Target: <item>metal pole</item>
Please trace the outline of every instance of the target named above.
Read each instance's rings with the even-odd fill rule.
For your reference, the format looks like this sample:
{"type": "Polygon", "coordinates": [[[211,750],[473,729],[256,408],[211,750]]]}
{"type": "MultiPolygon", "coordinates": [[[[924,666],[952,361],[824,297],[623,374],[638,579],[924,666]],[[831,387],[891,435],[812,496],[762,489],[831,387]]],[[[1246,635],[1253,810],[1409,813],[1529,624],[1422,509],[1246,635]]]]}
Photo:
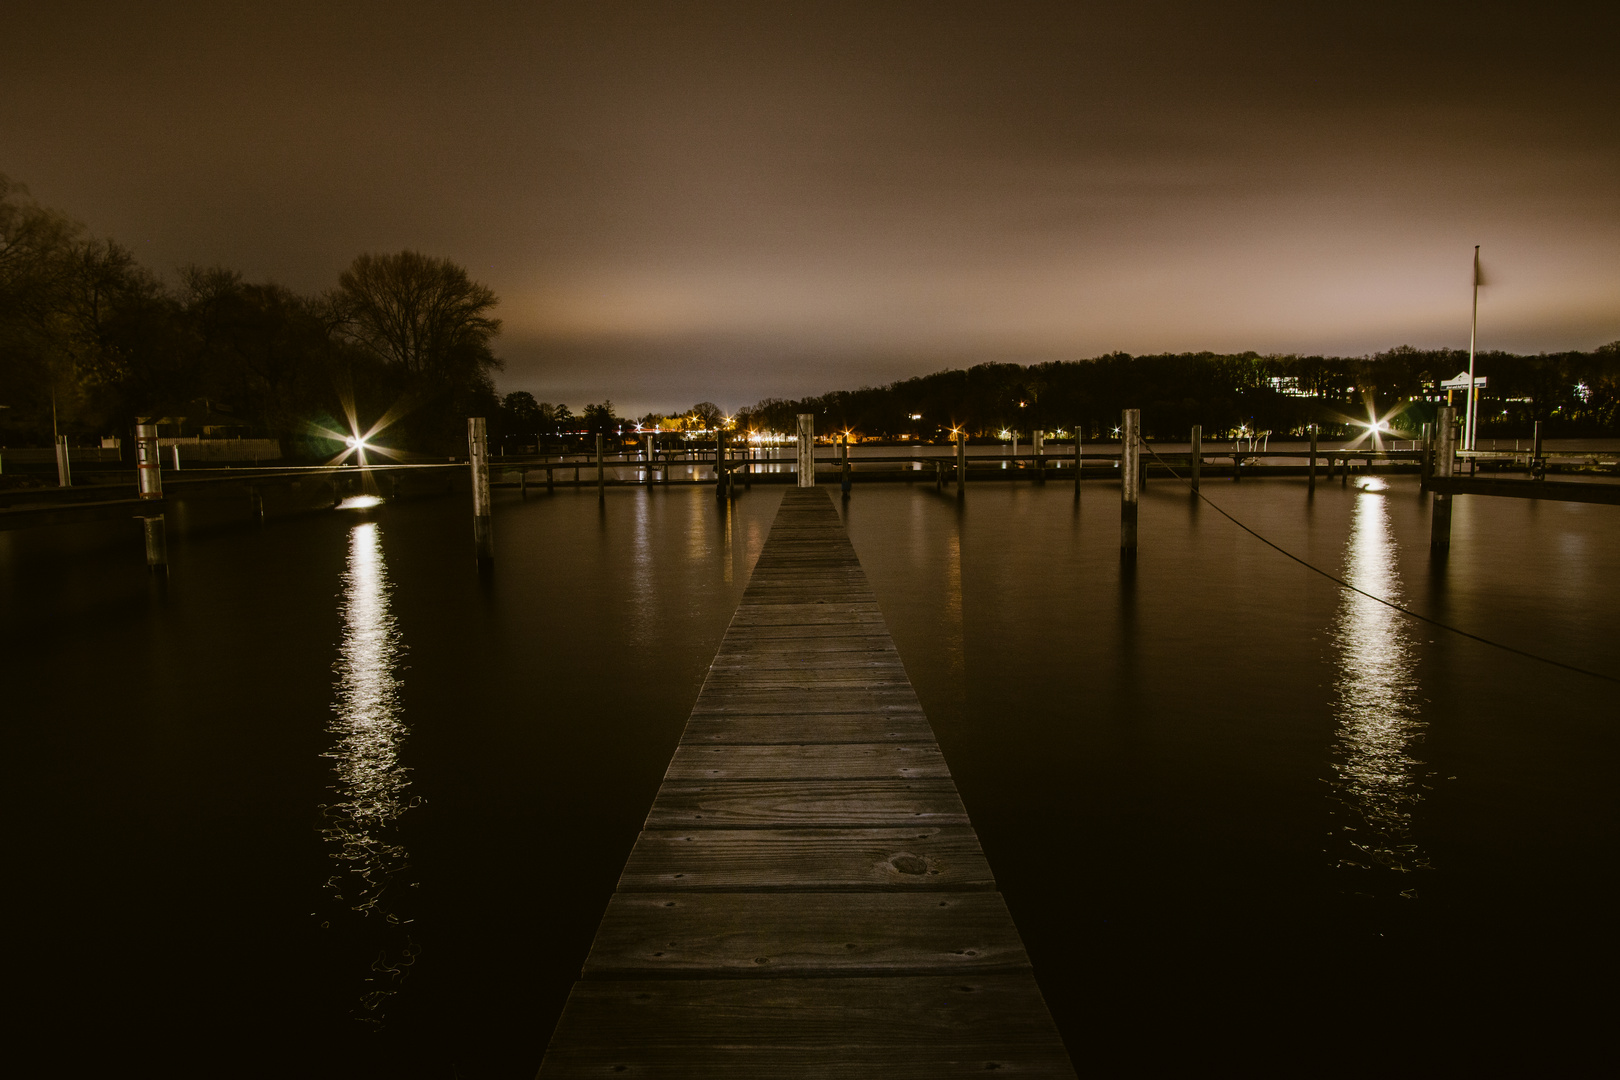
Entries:
{"type": "Polygon", "coordinates": [[[1193,425],[1191,429],[1190,469],[1191,492],[1197,493],[1200,489],[1200,483],[1202,459],[1201,439],[1202,435],[1202,425],[1193,425]]]}
{"type": "Polygon", "coordinates": [[[1120,461],[1121,485],[1121,552],[1133,556],[1137,550],[1139,498],[1139,433],[1140,409],[1125,409],[1122,415],[1120,461]]]}
{"type": "Polygon", "coordinates": [[[841,486],[842,494],[846,496],[850,494],[851,488],[851,469],[849,457],[848,435],[846,433],[840,437],[840,450],[842,482],[841,486]]]}
{"type": "MultiPolygon", "coordinates": [[[[1435,478],[1442,481],[1448,481],[1453,477],[1456,446],[1456,409],[1449,407],[1439,409],[1438,427],[1436,433],[1436,458],[1433,466],[1435,478]]],[[[1431,527],[1431,548],[1442,549],[1449,548],[1452,516],[1452,494],[1448,491],[1435,492],[1433,501],[1431,527]]]]}
{"type": "Polygon", "coordinates": [[[797,453],[797,487],[802,488],[815,487],[815,470],[813,436],[814,432],[813,414],[797,414],[798,430],[797,453]]]}
{"type": "Polygon", "coordinates": [[[138,423],[135,428],[136,444],[136,470],[139,498],[149,500],[162,500],[161,462],[156,425],[138,423]]]}
{"type": "Polygon", "coordinates": [[[599,503],[605,502],[604,434],[599,432],[595,438],[597,480],[599,503]]]}
{"type": "Polygon", "coordinates": [[[1464,449],[1471,451],[1475,449],[1476,398],[1475,377],[1475,363],[1477,328],[1477,301],[1480,276],[1479,244],[1475,246],[1469,365],[1468,372],[1469,380],[1465,422],[1464,449]]]}
{"type": "Polygon", "coordinates": [[[472,416],[468,421],[469,455],[471,473],[474,521],[475,556],[479,569],[487,569],[493,564],[493,544],[489,479],[489,463],[486,418],[472,416]]]}

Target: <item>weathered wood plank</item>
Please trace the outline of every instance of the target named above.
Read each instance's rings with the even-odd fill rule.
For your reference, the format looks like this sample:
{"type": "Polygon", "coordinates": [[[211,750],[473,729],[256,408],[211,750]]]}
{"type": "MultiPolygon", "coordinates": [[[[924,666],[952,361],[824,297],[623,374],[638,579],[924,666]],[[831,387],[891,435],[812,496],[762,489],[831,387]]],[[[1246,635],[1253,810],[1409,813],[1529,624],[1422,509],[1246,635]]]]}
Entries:
{"type": "Polygon", "coordinates": [[[925,973],[967,972],[1028,967],[1028,958],[999,892],[921,893],[671,893],[620,892],[611,899],[584,968],[584,977],[713,974],[757,977],[796,974],[925,973]]]}
{"type": "Polygon", "coordinates": [[[881,978],[618,980],[576,983],[539,1076],[544,1080],[612,1075],[726,1080],[763,1077],[921,1080],[972,1075],[1072,1078],[1076,1075],[1051,1025],[1034,979],[1022,971],[996,974],[881,978]]]}
{"type": "Polygon", "coordinates": [[[738,827],[900,827],[910,824],[941,825],[966,825],[969,821],[953,782],[946,780],[843,780],[835,781],[800,781],[664,782],[646,819],[645,828],[738,827]]]}
{"type": "Polygon", "coordinates": [[[666,772],[665,781],[739,780],[948,779],[949,774],[938,746],[930,741],[923,744],[873,744],[749,745],[699,746],[684,744],[678,747],[666,772]]]}
{"type": "Polygon", "coordinates": [[[850,712],[865,709],[920,709],[913,689],[907,686],[861,690],[834,687],[772,690],[755,690],[720,688],[710,693],[701,693],[694,709],[694,715],[727,712],[777,713],[850,712]]]}
{"type": "Polygon", "coordinates": [[[848,890],[991,889],[996,885],[973,829],[961,827],[895,829],[746,829],[646,830],[639,836],[617,887],[621,890],[848,890]]]}
{"type": "Polygon", "coordinates": [[[871,713],[748,716],[750,715],[692,717],[683,735],[682,744],[742,743],[753,744],[777,744],[905,742],[929,741],[935,736],[922,713],[871,713]]]}

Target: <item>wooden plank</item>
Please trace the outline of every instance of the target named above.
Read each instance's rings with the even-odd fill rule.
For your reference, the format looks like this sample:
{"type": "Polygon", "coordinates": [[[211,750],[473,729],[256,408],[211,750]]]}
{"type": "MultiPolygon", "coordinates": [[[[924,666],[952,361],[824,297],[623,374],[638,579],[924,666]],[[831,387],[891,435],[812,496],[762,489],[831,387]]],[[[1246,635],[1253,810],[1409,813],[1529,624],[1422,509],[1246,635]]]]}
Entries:
{"type": "Polygon", "coordinates": [[[648,830],[639,836],[619,883],[619,890],[849,890],[992,889],[996,885],[973,829],[962,826],[896,829],[702,829],[682,831],[648,830]]]}
{"type": "Polygon", "coordinates": [[[728,743],[773,744],[912,742],[932,740],[933,733],[922,713],[878,713],[692,717],[682,738],[682,744],[728,743]]]}
{"type": "Polygon", "coordinates": [[[999,892],[921,893],[689,893],[671,892],[617,892],[610,901],[583,972],[585,978],[701,974],[753,977],[798,974],[942,973],[1026,968],[1029,961],[999,892]]]}
{"type": "Polygon", "coordinates": [[[856,689],[836,687],[774,690],[768,689],[756,690],[721,688],[709,693],[702,693],[694,708],[694,715],[729,712],[776,713],[849,712],[869,708],[920,708],[914,692],[909,686],[888,688],[856,689]]]}
{"type": "Polygon", "coordinates": [[[684,744],[677,748],[665,777],[666,781],[741,780],[900,779],[949,779],[939,747],[931,741],[921,744],[868,743],[789,745],[743,745],[707,746],[684,744]]]}
{"type": "Polygon", "coordinates": [[[909,824],[964,825],[969,821],[953,782],[945,780],[798,781],[664,782],[646,819],[646,828],[829,827],[902,827],[909,824]]]}
{"type": "Polygon", "coordinates": [[[1032,977],[1023,972],[887,978],[621,980],[577,983],[538,1075],[544,1079],[612,1075],[726,1080],[759,1077],[915,1080],[986,1074],[1062,1078],[1075,1076],[1032,977]]]}

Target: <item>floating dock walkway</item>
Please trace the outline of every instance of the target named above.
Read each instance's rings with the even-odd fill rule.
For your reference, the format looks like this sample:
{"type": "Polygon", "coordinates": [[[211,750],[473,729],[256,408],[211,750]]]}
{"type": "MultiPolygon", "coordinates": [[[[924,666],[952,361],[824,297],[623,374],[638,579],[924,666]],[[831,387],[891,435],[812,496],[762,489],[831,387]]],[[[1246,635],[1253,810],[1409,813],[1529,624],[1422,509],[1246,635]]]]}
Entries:
{"type": "Polygon", "coordinates": [[[1032,974],[1030,963],[848,537],[824,489],[790,489],[782,505],[543,1060],[541,1078],[616,1075],[672,1077],[943,1077],[986,1073],[1063,1077],[1075,1075],[1032,974]]]}

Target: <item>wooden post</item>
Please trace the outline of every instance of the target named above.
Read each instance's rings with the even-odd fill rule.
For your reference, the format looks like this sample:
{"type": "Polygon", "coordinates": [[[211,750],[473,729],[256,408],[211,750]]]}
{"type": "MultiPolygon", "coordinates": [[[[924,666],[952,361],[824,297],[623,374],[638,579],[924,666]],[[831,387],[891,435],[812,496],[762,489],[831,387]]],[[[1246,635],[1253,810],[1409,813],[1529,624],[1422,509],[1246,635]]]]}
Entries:
{"type": "MultiPolygon", "coordinates": [[[[1456,445],[1456,411],[1454,407],[1444,407],[1439,410],[1438,424],[1436,434],[1436,456],[1434,464],[1435,479],[1448,480],[1453,476],[1456,445]]],[[[1450,492],[1436,492],[1433,497],[1431,528],[1431,549],[1448,549],[1450,540],[1453,496],[1450,492]]]]}
{"type": "Polygon", "coordinates": [[[815,486],[814,437],[813,414],[798,414],[797,467],[797,487],[808,488],[815,486]]]}
{"type": "Polygon", "coordinates": [[[1313,493],[1316,485],[1316,462],[1318,446],[1318,437],[1316,425],[1312,425],[1310,430],[1309,447],[1308,482],[1308,490],[1313,493]]]}
{"type": "Polygon", "coordinates": [[[957,492],[958,498],[964,497],[967,474],[967,438],[965,430],[957,431],[957,492]]]}
{"type": "Polygon", "coordinates": [[[1349,471],[1352,460],[1348,454],[1344,456],[1340,473],[1341,487],[1347,486],[1349,471]]]}
{"type": "Polygon", "coordinates": [[[1196,494],[1200,489],[1202,457],[1201,439],[1202,433],[1202,425],[1193,425],[1191,429],[1190,470],[1191,491],[1196,494]]]}
{"type": "Polygon", "coordinates": [[[843,495],[848,496],[851,490],[851,470],[849,458],[848,436],[846,432],[840,438],[841,473],[842,477],[841,490],[843,495]]]}
{"type": "Polygon", "coordinates": [[[55,448],[58,475],[59,487],[72,487],[69,449],[67,436],[57,436],[55,448]]]}
{"type": "Polygon", "coordinates": [[[469,455],[471,472],[474,524],[475,554],[478,567],[483,571],[493,564],[493,545],[486,418],[472,416],[468,421],[469,455]]]}
{"type": "Polygon", "coordinates": [[[605,434],[597,433],[595,442],[597,482],[599,499],[599,503],[605,502],[605,481],[604,448],[605,434]]]}
{"type": "Polygon", "coordinates": [[[162,500],[161,461],[156,426],[151,424],[137,424],[135,428],[136,444],[136,469],[139,497],[144,500],[162,500]]]}
{"type": "Polygon", "coordinates": [[[180,452],[180,448],[178,442],[171,445],[173,462],[173,468],[177,471],[181,469],[180,452]]]}
{"type": "Polygon", "coordinates": [[[1120,460],[1121,486],[1121,553],[1135,556],[1138,539],[1139,481],[1139,433],[1140,409],[1125,409],[1122,414],[1120,460]]]}
{"type": "Polygon", "coordinates": [[[1032,433],[1032,446],[1034,457],[1037,484],[1045,484],[1044,463],[1044,430],[1037,430],[1032,433]]]}
{"type": "Polygon", "coordinates": [[[745,491],[751,490],[752,466],[754,458],[754,444],[745,437],[743,448],[743,474],[745,491]]]}
{"type": "Polygon", "coordinates": [[[1538,420],[1534,422],[1534,432],[1533,449],[1530,464],[1531,478],[1535,480],[1545,480],[1545,462],[1543,454],[1542,421],[1538,420]]]}
{"type": "Polygon", "coordinates": [[[548,494],[554,494],[554,468],[549,466],[546,470],[546,489],[548,494]]]}
{"type": "Polygon", "coordinates": [[[646,485],[650,488],[654,483],[656,457],[655,432],[648,432],[646,436],[646,458],[647,462],[645,476],[646,485]]]}

